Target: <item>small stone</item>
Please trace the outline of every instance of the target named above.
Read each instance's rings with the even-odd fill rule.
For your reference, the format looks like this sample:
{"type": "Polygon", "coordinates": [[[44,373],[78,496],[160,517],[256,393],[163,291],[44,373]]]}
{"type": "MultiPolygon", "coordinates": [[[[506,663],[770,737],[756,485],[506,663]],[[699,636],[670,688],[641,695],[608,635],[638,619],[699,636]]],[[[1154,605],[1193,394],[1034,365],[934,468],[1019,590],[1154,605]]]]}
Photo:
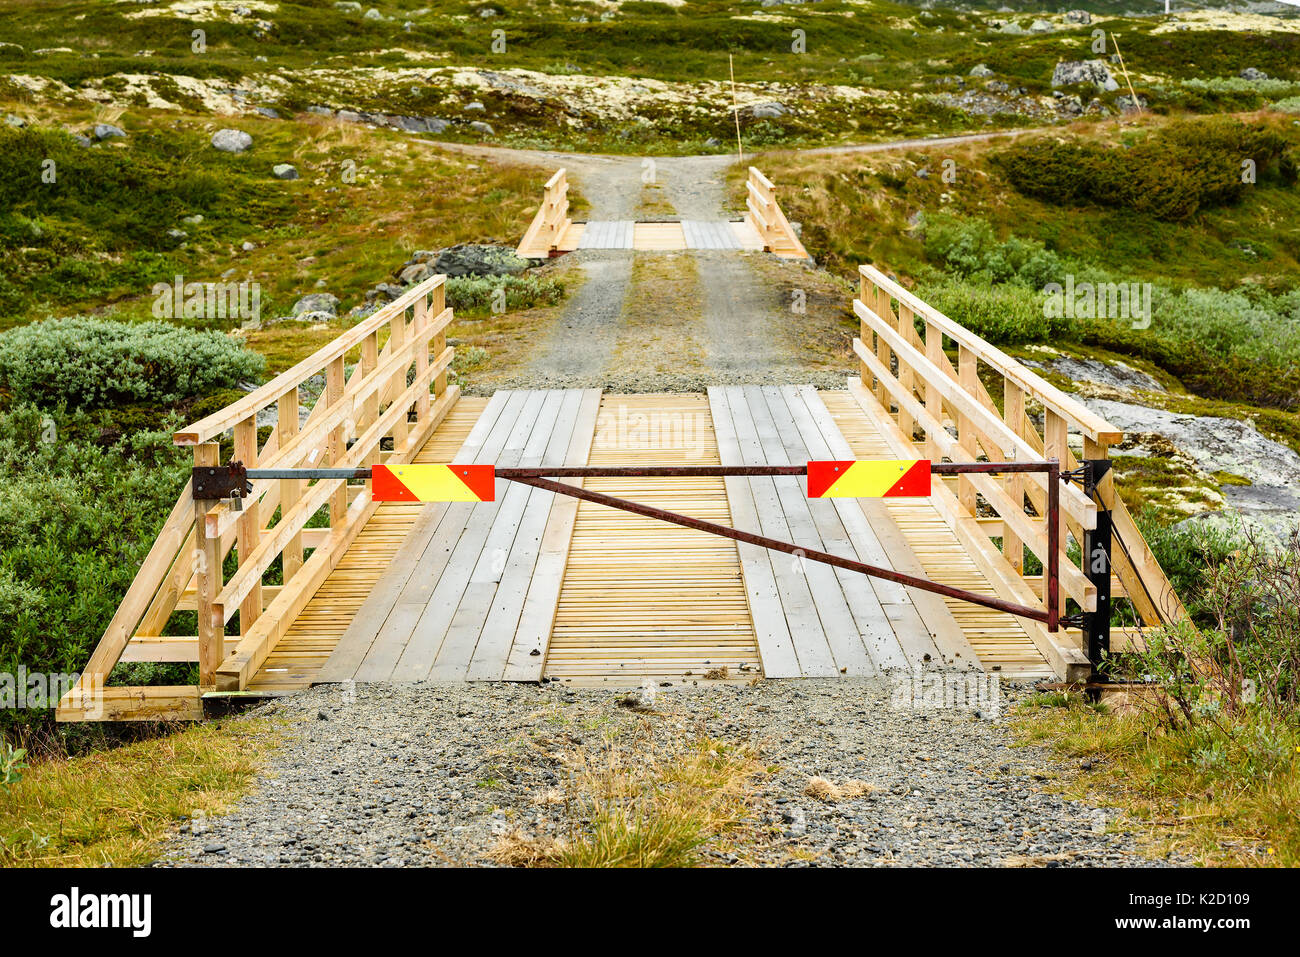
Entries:
{"type": "Polygon", "coordinates": [[[125,138],[126,134],[121,128],[111,124],[96,124],[93,129],[93,134],[96,140],[102,141],[111,138],[125,138]]]}
{"type": "Polygon", "coordinates": [[[296,180],[300,178],[299,173],[294,165],[286,163],[276,164],[272,169],[272,175],[276,178],[282,180],[296,180]]]}
{"type": "Polygon", "coordinates": [[[251,135],[241,130],[227,128],[217,131],[211,139],[211,145],[220,151],[234,153],[241,153],[251,148],[253,141],[251,135]]]}

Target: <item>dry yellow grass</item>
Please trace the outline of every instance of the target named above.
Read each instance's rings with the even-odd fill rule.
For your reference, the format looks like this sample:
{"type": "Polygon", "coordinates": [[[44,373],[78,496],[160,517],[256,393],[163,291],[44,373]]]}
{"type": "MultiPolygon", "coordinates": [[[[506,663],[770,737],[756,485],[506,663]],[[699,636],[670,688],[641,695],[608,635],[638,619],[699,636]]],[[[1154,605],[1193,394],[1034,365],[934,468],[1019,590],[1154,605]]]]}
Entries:
{"type": "MultiPolygon", "coordinates": [[[[562,792],[569,832],[561,838],[530,834],[517,828],[501,836],[489,857],[496,863],[507,866],[618,867],[685,867],[703,864],[705,847],[721,847],[739,832],[757,797],[756,785],[766,773],[753,746],[724,743],[700,733],[676,735],[665,721],[644,719],[629,733],[618,735],[597,746],[563,756],[569,775],[562,792]]],[[[557,803],[561,796],[549,790],[537,803],[557,803]]]]}
{"type": "Polygon", "coordinates": [[[69,759],[38,760],[8,792],[0,791],[0,866],[81,867],[146,865],[154,859],[163,840],[172,831],[202,816],[224,813],[232,802],[248,790],[265,755],[276,745],[276,730],[266,721],[246,720],[194,726],[158,737],[69,759]]]}

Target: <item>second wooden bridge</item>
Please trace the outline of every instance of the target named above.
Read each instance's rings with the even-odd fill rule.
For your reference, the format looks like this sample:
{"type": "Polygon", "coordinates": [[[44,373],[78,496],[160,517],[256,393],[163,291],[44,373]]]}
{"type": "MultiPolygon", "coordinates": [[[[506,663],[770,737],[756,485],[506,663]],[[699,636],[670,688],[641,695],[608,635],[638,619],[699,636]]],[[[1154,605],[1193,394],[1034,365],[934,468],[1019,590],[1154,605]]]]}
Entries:
{"type": "MultiPolygon", "coordinates": [[[[1109,622],[1111,598],[1124,599],[1143,626],[1160,626],[1185,614],[1102,468],[1091,468],[1088,488],[1061,484],[1058,537],[1048,534],[1048,478],[1036,473],[952,475],[922,499],[810,499],[795,476],[611,477],[572,479],[588,488],[1037,609],[1047,608],[1049,542],[1057,541],[1059,605],[1075,613],[1057,633],[1035,620],[530,487],[499,482],[495,502],[424,505],[374,502],[369,487],[341,479],[259,478],[239,505],[196,500],[186,488],[74,690],[59,705],[60,721],[200,718],[205,695],[289,693],[323,681],[544,680],[626,687],[648,678],[678,682],[848,676],[931,668],[982,669],[1017,678],[1086,678],[1092,669],[1086,640],[1109,622]],[[198,684],[167,687],[115,685],[116,664],[140,660],[198,662],[198,684]],[[1103,543],[1114,570],[1100,577],[1082,559],[1103,543]],[[197,612],[197,634],[176,634],[184,611],[197,612]]],[[[858,297],[860,373],[836,391],[760,385],[710,388],[705,394],[620,395],[591,390],[510,391],[485,399],[463,397],[449,384],[443,276],[430,279],[239,402],[177,433],[176,443],[194,448],[196,468],[217,465],[221,435],[232,434],[234,457],[256,469],[458,461],[502,466],[657,465],[781,466],[816,460],[921,458],[956,463],[1056,460],[1066,470],[1103,462],[1118,430],[871,267],[862,267],[858,297]],[[322,371],[327,387],[304,420],[299,414],[300,385],[322,371]],[[257,414],[274,407],[278,424],[263,438],[257,414]],[[991,372],[1001,381],[999,402],[984,384],[991,372]]],[[[1116,642],[1141,639],[1137,629],[1115,633],[1116,642]]]]}

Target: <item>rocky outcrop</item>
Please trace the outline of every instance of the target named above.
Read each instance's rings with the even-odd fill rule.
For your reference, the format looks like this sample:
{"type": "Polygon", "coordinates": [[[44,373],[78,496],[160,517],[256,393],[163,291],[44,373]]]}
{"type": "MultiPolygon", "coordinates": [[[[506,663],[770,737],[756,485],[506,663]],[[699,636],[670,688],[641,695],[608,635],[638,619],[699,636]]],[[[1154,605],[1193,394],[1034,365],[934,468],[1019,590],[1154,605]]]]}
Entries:
{"type": "Polygon", "coordinates": [[[1092,59],[1080,61],[1061,61],[1056,64],[1051,81],[1052,87],[1070,86],[1089,82],[1105,92],[1119,90],[1119,85],[1112,75],[1107,65],[1101,60],[1092,59]]]}
{"type": "Polygon", "coordinates": [[[1221,491],[1228,506],[1252,523],[1274,528],[1294,523],[1300,512],[1300,455],[1290,448],[1263,435],[1252,422],[1223,417],[1182,414],[1114,400],[1091,398],[1084,400],[1087,406],[1130,435],[1130,440],[1152,433],[1162,436],[1193,461],[1199,469],[1211,476],[1221,472],[1247,480],[1249,484],[1223,483],[1221,491]]]}

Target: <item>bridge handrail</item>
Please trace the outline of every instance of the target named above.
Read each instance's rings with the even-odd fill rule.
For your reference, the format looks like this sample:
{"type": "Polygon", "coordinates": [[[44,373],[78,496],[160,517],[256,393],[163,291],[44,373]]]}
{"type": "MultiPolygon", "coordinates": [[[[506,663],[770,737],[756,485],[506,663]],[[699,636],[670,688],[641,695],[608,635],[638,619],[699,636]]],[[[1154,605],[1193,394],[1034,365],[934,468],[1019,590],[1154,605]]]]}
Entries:
{"type": "MultiPolygon", "coordinates": [[[[919,445],[935,460],[974,461],[980,458],[1056,458],[1065,470],[1078,467],[1080,459],[1108,459],[1109,447],[1123,439],[1123,432],[979,336],[952,320],[873,266],[862,265],[854,310],[860,321],[860,335],[852,345],[860,363],[861,390],[895,418],[906,443],[919,445]],[[979,376],[981,364],[1002,376],[1003,397],[1001,410],[979,376]],[[945,338],[957,346],[956,366],[945,351],[945,338]],[[1031,417],[1034,405],[1041,407],[1042,427],[1031,417]],[[1077,433],[1077,457],[1069,437],[1077,433]],[[956,438],[949,433],[947,425],[956,425],[956,438]]],[[[1062,518],[1070,535],[1081,544],[1084,530],[1095,527],[1098,507],[1109,509],[1115,533],[1123,544],[1113,553],[1113,570],[1144,625],[1157,626],[1186,618],[1185,610],[1114,487],[1113,475],[1107,475],[1098,486],[1096,502],[1072,486],[1061,489],[1062,518]]],[[[981,522],[1001,544],[982,543],[1002,553],[994,556],[1020,589],[1029,585],[1041,596],[1047,582],[1024,574],[1023,545],[1042,559],[1047,540],[1025,514],[1026,499],[1040,517],[1043,513],[1044,491],[1040,477],[1003,476],[959,480],[955,520],[981,522]],[[992,520],[978,510],[982,504],[997,514],[992,520]]],[[[1071,565],[1065,553],[1067,535],[1061,535],[1061,588],[1086,611],[1095,606],[1095,591],[1078,563],[1071,565]]]]}
{"type": "MultiPolygon", "coordinates": [[[[237,510],[230,502],[194,501],[187,484],[83,671],[82,681],[59,703],[59,720],[85,720],[107,701],[114,719],[197,717],[201,690],[242,690],[377,507],[367,492],[338,481],[308,484],[298,478],[258,481],[237,510]],[[199,686],[103,688],[133,637],[160,637],[174,612],[190,607],[198,613],[198,634],[175,640],[197,650],[199,686]],[[263,595],[262,577],[279,558],[283,584],[263,595]],[[228,656],[225,624],[239,610],[240,638],[228,656]],[[307,529],[305,524],[328,502],[329,528],[307,529]],[[234,549],[239,567],[228,583],[223,580],[222,565],[234,549]]],[[[195,467],[218,465],[219,437],[233,430],[233,457],[250,467],[404,462],[413,457],[457,400],[460,391],[446,380],[454,352],[445,342],[453,316],[445,301],[445,275],[425,280],[247,396],[174,433],[175,444],[194,448],[195,467]],[[306,417],[300,416],[300,386],[323,370],[325,385],[306,417]],[[274,406],[277,424],[265,441],[259,441],[258,413],[274,406]]]]}

